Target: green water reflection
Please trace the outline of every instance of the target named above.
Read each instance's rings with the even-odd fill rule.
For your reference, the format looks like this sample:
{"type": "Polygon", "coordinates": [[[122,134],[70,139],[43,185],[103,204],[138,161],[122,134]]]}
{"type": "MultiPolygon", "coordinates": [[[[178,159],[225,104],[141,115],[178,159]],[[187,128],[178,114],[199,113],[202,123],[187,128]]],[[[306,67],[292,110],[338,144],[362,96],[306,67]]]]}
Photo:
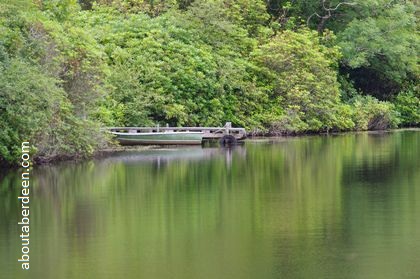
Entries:
{"type": "Polygon", "coordinates": [[[0,175],[0,278],[192,278],[420,278],[420,130],[409,130],[389,133],[367,133],[332,136],[323,136],[253,141],[233,149],[207,148],[168,149],[116,154],[115,156],[83,163],[69,163],[37,168],[32,173],[30,252],[30,272],[22,272],[17,260],[20,256],[20,245],[18,221],[20,213],[17,199],[20,181],[19,171],[0,175]]]}

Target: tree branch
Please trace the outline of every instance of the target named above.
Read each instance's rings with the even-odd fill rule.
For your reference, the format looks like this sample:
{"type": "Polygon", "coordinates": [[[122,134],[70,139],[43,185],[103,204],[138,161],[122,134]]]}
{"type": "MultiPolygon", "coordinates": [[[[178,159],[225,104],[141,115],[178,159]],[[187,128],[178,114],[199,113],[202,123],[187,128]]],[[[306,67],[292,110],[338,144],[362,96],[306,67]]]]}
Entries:
{"type": "Polygon", "coordinates": [[[315,12],[308,17],[307,22],[308,27],[309,25],[309,23],[313,16],[316,16],[321,19],[321,21],[318,25],[318,32],[320,32],[323,30],[325,23],[328,19],[332,17],[332,12],[336,11],[340,6],[344,5],[353,6],[358,4],[354,2],[342,2],[338,3],[335,7],[326,6],[326,4],[327,0],[322,0],[322,7],[325,13],[326,14],[322,16],[315,12]]]}

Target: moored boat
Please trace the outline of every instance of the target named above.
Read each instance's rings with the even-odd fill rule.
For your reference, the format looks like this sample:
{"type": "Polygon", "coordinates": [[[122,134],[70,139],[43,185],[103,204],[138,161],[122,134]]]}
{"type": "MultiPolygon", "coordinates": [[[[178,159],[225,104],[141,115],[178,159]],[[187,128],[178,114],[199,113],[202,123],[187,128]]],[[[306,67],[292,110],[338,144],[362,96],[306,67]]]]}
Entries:
{"type": "Polygon", "coordinates": [[[142,145],[140,144],[149,145],[196,145],[201,144],[204,134],[203,132],[188,132],[190,131],[174,132],[167,131],[163,132],[145,132],[147,133],[139,132],[135,133],[125,132],[110,132],[115,135],[120,144],[125,145],[142,145]]]}

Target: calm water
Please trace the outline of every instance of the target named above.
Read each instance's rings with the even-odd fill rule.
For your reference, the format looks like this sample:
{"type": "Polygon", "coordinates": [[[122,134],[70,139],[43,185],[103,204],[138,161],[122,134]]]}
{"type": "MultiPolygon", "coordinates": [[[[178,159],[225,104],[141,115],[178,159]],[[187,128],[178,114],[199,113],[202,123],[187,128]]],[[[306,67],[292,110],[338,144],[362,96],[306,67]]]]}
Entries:
{"type": "Polygon", "coordinates": [[[20,189],[20,172],[2,173],[0,177],[0,278],[139,278],[210,279],[262,278],[420,278],[420,131],[411,130],[388,133],[358,134],[252,141],[233,149],[207,148],[168,149],[117,154],[111,157],[82,163],[67,163],[37,168],[32,173],[30,252],[30,271],[24,273],[16,260],[21,256],[18,220],[20,216],[20,204],[17,199],[20,189]]]}

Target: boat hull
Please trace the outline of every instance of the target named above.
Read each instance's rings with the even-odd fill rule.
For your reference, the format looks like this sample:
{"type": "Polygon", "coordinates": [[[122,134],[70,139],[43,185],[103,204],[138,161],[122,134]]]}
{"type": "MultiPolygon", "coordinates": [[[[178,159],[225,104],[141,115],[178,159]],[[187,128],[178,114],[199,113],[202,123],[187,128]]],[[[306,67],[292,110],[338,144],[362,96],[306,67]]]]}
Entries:
{"type": "Polygon", "coordinates": [[[201,144],[203,139],[204,133],[200,132],[172,132],[150,133],[126,133],[112,132],[116,137],[120,144],[125,145],[197,145],[201,144]]]}

